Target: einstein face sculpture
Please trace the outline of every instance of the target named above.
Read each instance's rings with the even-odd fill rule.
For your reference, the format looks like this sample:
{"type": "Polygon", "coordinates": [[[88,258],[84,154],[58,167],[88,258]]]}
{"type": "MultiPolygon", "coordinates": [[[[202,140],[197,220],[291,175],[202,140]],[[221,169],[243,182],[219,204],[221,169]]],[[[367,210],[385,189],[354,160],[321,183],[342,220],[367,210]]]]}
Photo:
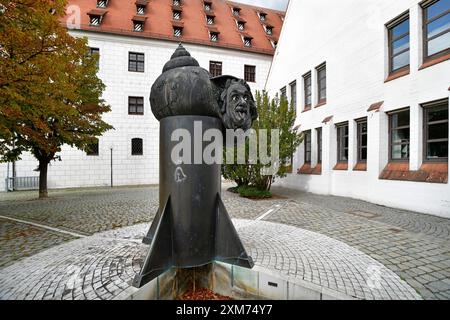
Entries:
{"type": "Polygon", "coordinates": [[[227,129],[239,129],[247,130],[251,128],[253,120],[257,118],[256,106],[250,89],[248,85],[242,80],[234,79],[232,80],[228,80],[221,95],[221,104],[222,121],[227,129]]]}

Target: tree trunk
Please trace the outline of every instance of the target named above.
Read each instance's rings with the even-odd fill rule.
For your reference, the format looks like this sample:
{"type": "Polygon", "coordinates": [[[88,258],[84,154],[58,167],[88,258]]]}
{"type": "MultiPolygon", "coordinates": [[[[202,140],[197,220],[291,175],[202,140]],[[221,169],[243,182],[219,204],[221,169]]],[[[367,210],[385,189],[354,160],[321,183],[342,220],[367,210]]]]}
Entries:
{"type": "Polygon", "coordinates": [[[46,160],[39,160],[39,199],[43,199],[48,197],[47,184],[47,175],[48,163],[50,163],[46,160]]]}
{"type": "Polygon", "coordinates": [[[269,176],[268,187],[267,186],[267,191],[270,191],[273,180],[273,176],[269,176]]]}

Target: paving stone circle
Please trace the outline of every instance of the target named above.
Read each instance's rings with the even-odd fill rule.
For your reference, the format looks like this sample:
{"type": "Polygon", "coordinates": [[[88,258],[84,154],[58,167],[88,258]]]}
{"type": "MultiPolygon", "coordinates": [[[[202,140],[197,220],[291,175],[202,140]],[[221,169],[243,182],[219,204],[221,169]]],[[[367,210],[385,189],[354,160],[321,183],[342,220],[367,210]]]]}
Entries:
{"type": "MultiPolygon", "coordinates": [[[[135,226],[118,229],[71,241],[41,252],[2,269],[0,275],[0,299],[64,299],[113,299],[123,295],[130,287],[130,281],[140,269],[148,246],[141,244],[140,240],[148,229],[148,224],[140,224],[135,226]]],[[[343,243],[319,234],[290,226],[263,221],[245,220],[233,220],[245,246],[258,265],[285,275],[307,281],[362,299],[420,299],[419,295],[404,281],[399,278],[396,274],[365,254],[343,243]]]]}

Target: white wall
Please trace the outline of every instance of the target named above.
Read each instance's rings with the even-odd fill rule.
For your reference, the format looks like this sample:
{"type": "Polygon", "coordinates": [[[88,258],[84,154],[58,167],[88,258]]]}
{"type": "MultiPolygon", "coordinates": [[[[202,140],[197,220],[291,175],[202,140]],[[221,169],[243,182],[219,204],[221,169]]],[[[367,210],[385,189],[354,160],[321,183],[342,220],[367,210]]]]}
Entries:
{"type": "MultiPolygon", "coordinates": [[[[161,73],[164,65],[170,58],[178,44],[173,42],[128,37],[78,31],[72,31],[73,36],[88,36],[90,46],[100,48],[100,59],[99,76],[106,86],[103,97],[112,108],[111,112],[104,115],[104,120],[114,126],[115,130],[108,131],[99,140],[99,156],[87,156],[84,152],[65,146],[61,153],[62,161],[55,161],[49,166],[48,183],[49,188],[97,186],[106,186],[110,184],[110,148],[113,148],[114,185],[158,184],[159,168],[159,124],[151,112],[149,100],[150,90],[153,83],[161,73]],[[128,72],[128,51],[145,53],[145,73],[128,72]],[[144,115],[128,115],[128,96],[144,96],[144,115]],[[134,136],[144,140],[144,156],[131,156],[131,140],[134,136]]],[[[252,90],[261,90],[265,83],[272,59],[271,56],[218,48],[185,44],[186,48],[198,61],[201,66],[208,70],[210,60],[223,62],[223,74],[244,78],[244,64],[256,65],[256,83],[250,83],[252,90]]],[[[37,166],[37,161],[30,155],[24,154],[21,161],[16,163],[16,176],[37,176],[38,172],[33,171],[37,166]]],[[[6,164],[0,164],[0,191],[4,191],[4,180],[6,176],[6,164]]]]}
{"type": "MultiPolygon", "coordinates": [[[[278,183],[318,193],[354,197],[385,205],[450,217],[450,185],[412,182],[379,180],[378,176],[387,163],[388,119],[385,112],[409,106],[411,111],[410,170],[417,170],[422,162],[422,130],[421,103],[449,97],[450,65],[449,60],[422,70],[417,70],[421,64],[421,13],[418,0],[366,0],[362,3],[356,0],[346,0],[339,2],[324,0],[295,0],[290,3],[278,47],[267,83],[266,89],[273,95],[282,87],[294,80],[298,82],[298,123],[303,131],[323,126],[323,159],[321,176],[313,176],[292,174],[278,183]],[[336,163],[336,136],[334,124],[349,120],[350,130],[354,124],[353,120],[361,117],[368,117],[368,172],[357,172],[352,170],[354,161],[350,161],[348,171],[336,171],[332,169],[336,163]],[[408,10],[410,14],[410,74],[385,83],[387,75],[386,42],[386,23],[408,10]],[[325,60],[327,64],[327,105],[302,113],[303,106],[302,75],[311,70],[313,75],[313,105],[317,100],[315,74],[315,68],[325,60]],[[379,101],[385,101],[379,113],[367,113],[368,106],[379,101]],[[324,118],[333,114],[333,120],[326,125],[322,124],[324,118]]],[[[357,138],[351,134],[350,145],[350,159],[354,159],[353,155],[357,138]]],[[[303,166],[303,156],[299,155],[295,164],[296,168],[303,166]]],[[[316,145],[312,144],[312,153],[316,152],[316,145]]],[[[301,144],[299,153],[304,148],[301,144]]]]}

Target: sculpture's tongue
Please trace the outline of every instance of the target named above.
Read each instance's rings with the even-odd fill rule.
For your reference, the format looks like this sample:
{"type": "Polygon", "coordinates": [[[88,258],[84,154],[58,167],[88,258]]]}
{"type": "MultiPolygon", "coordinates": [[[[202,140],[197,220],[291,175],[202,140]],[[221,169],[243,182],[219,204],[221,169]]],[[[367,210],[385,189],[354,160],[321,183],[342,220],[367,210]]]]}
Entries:
{"type": "Polygon", "coordinates": [[[171,57],[171,59],[165,64],[163,69],[163,73],[169,70],[181,67],[190,66],[199,67],[199,64],[195,58],[191,57],[189,52],[183,47],[181,43],[180,43],[178,47],[175,51],[171,57]]]}

